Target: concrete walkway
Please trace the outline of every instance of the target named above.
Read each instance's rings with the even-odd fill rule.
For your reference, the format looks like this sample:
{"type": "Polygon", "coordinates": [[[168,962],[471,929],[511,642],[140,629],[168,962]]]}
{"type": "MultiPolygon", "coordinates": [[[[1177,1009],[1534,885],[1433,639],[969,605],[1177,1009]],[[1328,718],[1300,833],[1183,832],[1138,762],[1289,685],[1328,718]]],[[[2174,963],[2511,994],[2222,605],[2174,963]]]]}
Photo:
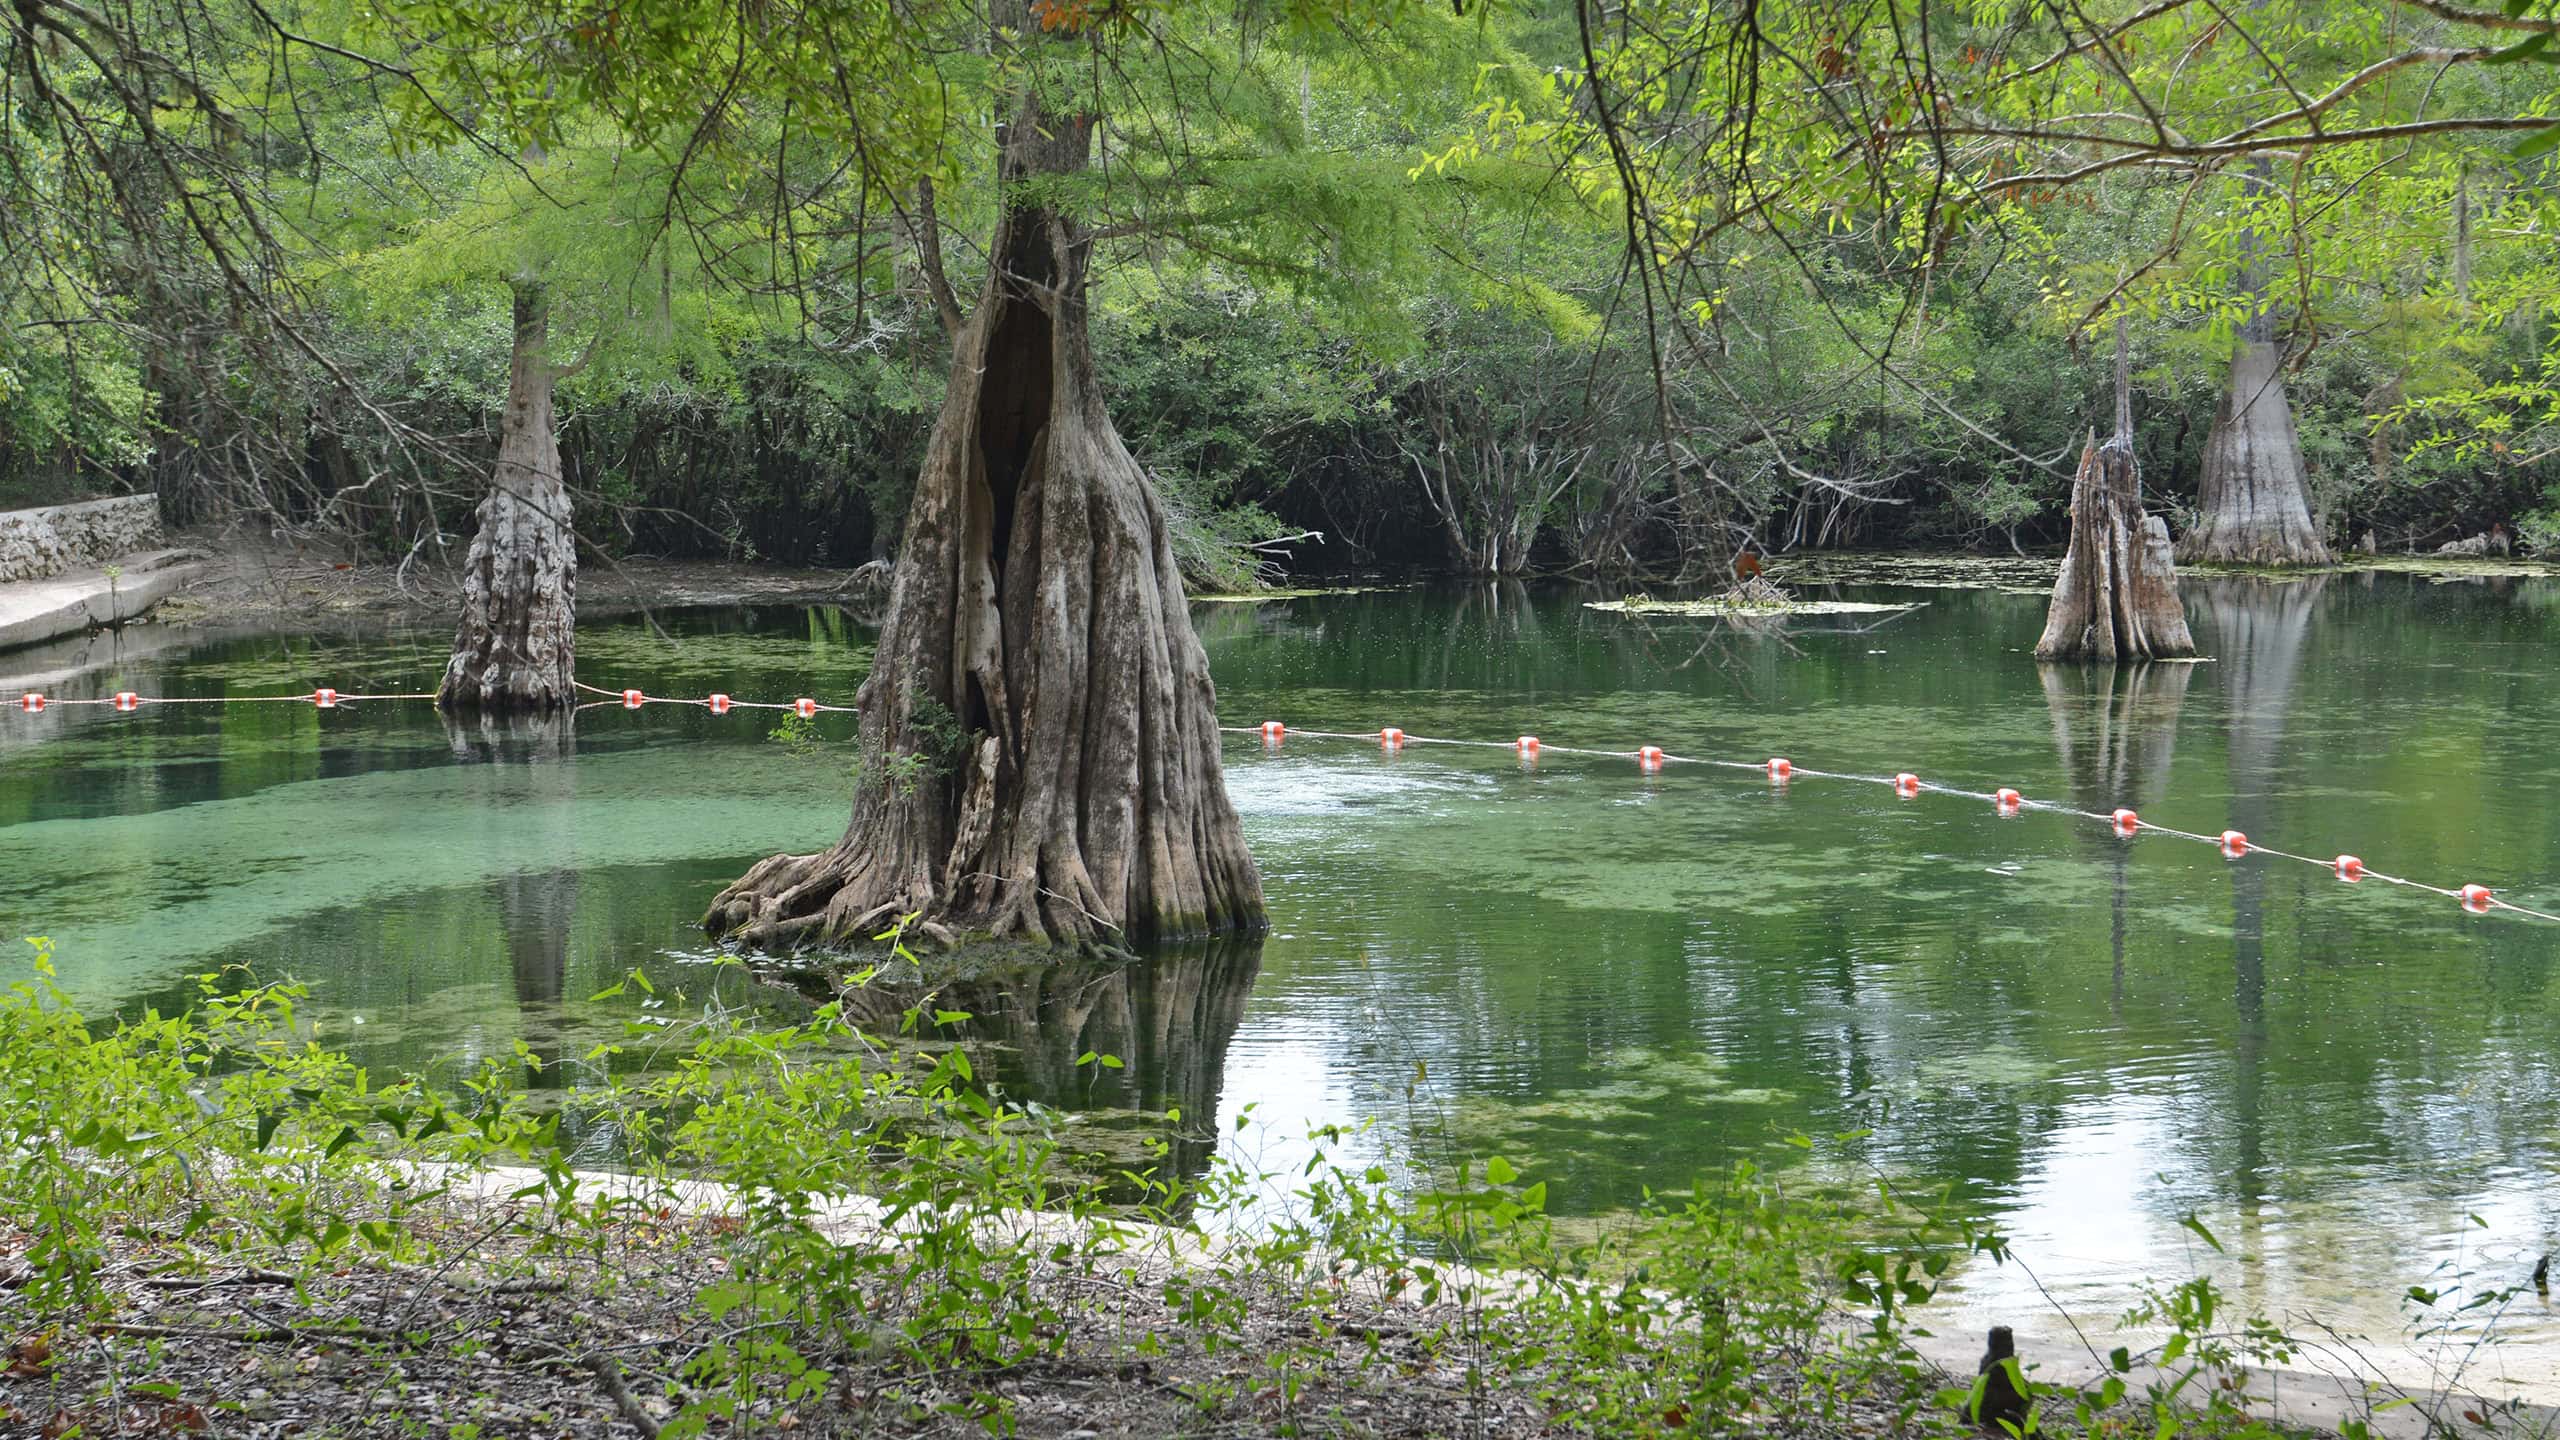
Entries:
{"type": "Polygon", "coordinates": [[[71,571],[41,579],[0,584],[0,650],[12,649],[123,622],[140,615],[205,572],[200,551],[160,550],[123,556],[112,566],[121,572],[111,580],[103,566],[71,571]]]}

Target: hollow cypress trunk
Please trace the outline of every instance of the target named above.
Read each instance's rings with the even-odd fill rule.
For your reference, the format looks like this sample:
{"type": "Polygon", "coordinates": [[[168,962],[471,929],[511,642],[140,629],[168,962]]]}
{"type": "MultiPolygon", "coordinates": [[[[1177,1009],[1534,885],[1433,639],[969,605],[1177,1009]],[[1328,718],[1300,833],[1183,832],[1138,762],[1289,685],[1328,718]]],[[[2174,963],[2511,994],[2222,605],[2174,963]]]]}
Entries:
{"type": "MultiPolygon", "coordinates": [[[[2311,521],[2299,435],[2282,378],[2283,350],[2276,340],[2253,235],[2247,241],[2241,279],[2252,309],[2236,340],[2225,393],[2205,445],[2196,524],[2179,541],[2175,555],[2180,561],[2277,566],[2329,564],[2334,560],[2311,521]]],[[[2268,162],[2261,158],[2243,180],[2244,189],[2268,190],[2268,162]]]]}
{"type": "Polygon", "coordinates": [[[2174,563],[2164,522],[2143,512],[2131,417],[2129,351],[2122,321],[2117,330],[2115,432],[2103,448],[2089,436],[2074,483],[2070,545],[2055,585],[2046,627],[2033,653],[2039,660],[2117,663],[2192,656],[2196,651],[2177,590],[2174,563]]]}
{"type": "Polygon", "coordinates": [[[1260,881],[1223,783],[1214,695],[1204,651],[1193,632],[1161,504],[1107,416],[1087,338],[1088,237],[1071,217],[1045,206],[1040,181],[1086,168],[1095,117],[1052,112],[1027,98],[1001,133],[1003,203],[979,305],[957,331],[946,399],[929,442],[870,675],[859,693],[861,757],[849,826],[830,850],[765,859],[714,898],[704,923],[712,932],[757,945],[858,941],[913,913],[926,933],[1096,946],[1264,926],[1260,881]]]}
{"type": "Polygon", "coordinates": [[[548,360],[548,302],[537,282],[514,283],[514,323],[509,389],[489,493],[477,509],[478,526],[465,561],[462,616],[437,703],[447,709],[540,710],[573,704],[575,549],[554,426],[553,389],[560,370],[548,360]]]}
{"type": "Polygon", "coordinates": [[[2171,548],[2163,521],[2144,515],[2138,496],[2138,471],[2129,440],[2117,436],[2101,447],[2090,435],[2075,480],[2070,547],[2055,585],[2046,627],[2034,651],[2037,660],[2087,660],[2112,663],[2193,656],[2196,649],[2178,597],[2171,548]]]}

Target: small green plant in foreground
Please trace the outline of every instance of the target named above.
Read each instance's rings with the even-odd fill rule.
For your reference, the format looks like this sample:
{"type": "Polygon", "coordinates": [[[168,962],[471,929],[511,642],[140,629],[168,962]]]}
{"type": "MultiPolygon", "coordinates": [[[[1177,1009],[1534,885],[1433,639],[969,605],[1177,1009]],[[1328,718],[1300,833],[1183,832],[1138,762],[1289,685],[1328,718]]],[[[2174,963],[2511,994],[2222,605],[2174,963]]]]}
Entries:
{"type": "MultiPolygon", "coordinates": [[[[670,999],[633,974],[650,1020],[582,1058],[598,1080],[546,1110],[521,1089],[540,1062],[519,1048],[440,1085],[412,1075],[381,1080],[316,1040],[299,986],[206,975],[188,1012],[92,1025],[55,986],[49,948],[37,941],[32,974],[0,998],[0,1210],[24,1242],[17,1304],[47,1334],[115,1346],[118,1289],[101,1281],[138,1240],[182,1267],[246,1266],[306,1283],[362,1265],[449,1269],[490,1236],[450,1222],[477,1176],[514,1166],[500,1220],[520,1253],[576,1261],[610,1285],[620,1225],[673,1213],[677,1182],[720,1181],[719,1254],[666,1339],[562,1354],[657,1405],[667,1436],[739,1430],[831,1401],[852,1369],[896,1403],[995,1435],[1019,1428],[1006,1379],[1068,1354],[1199,1360],[1212,1368],[1181,1393],[1205,1415],[1248,1411],[1255,1427],[1289,1435],[1330,1427],[1313,1396],[1326,1384],[1402,1385],[1416,1364],[1456,1376],[1476,1416],[1534,1414],[1548,1433],[1622,1436],[1742,1435],[1777,1428],[1954,1431],[1963,1390],[1942,1391],[1913,1348],[1913,1313],[1965,1257],[2004,1258],[1998,1235],[1938,1217],[1886,1185],[1844,1193],[1743,1164],[1601,1230],[1548,1216],[1543,1186],[1497,1156],[1401,1187],[1383,1164],[1332,1160],[1359,1132],[1320,1130],[1312,1158],[1285,1178],[1222,1162],[1194,1181],[1171,1170],[1164,1140],[1117,1175],[1080,1173],[1064,1159],[1059,1116],[999,1099],[946,1032],[969,1017],[917,1002],[888,1034],[865,1033],[832,1003],[798,1026],[759,1030],[715,1006],[667,1025],[670,999]],[[565,1135],[611,1134],[626,1175],[574,1170],[565,1135]],[[1161,1319],[1133,1333],[1112,1319],[1138,1293],[1161,1319]]],[[[2227,1378],[2292,1353],[2271,1327],[2227,1324],[2209,1281],[2164,1291],[2136,1318],[2173,1336],[2087,1392],[2039,1392],[2041,1422],[2112,1433],[2268,1435],[2227,1378]]]]}

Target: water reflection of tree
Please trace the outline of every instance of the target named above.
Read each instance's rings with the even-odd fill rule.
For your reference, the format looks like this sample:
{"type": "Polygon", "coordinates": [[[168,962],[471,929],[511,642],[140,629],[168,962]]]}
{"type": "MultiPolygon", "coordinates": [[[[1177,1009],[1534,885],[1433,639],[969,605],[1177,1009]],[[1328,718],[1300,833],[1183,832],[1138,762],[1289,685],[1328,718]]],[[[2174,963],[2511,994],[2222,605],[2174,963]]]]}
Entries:
{"type": "Polygon", "coordinates": [[[458,760],[479,763],[483,793],[481,813],[491,817],[491,842],[507,849],[488,891],[508,955],[513,989],[527,1040],[547,1063],[528,1083],[555,1088],[568,1083],[560,1006],[565,997],[581,880],[573,864],[575,832],[575,711],[564,710],[540,714],[452,714],[440,710],[449,746],[458,760]],[[531,826],[513,823],[510,813],[539,817],[531,826]]]}
{"type": "MultiPolygon", "coordinates": [[[[2122,807],[2140,810],[2166,794],[2173,760],[2178,720],[2196,665],[2168,661],[2130,666],[2049,664],[2038,667],[2062,770],[2077,808],[2103,813],[2122,807]]],[[[2125,839],[2092,831],[2091,841],[2106,846],[2112,874],[2112,1003],[2120,1015],[2125,978],[2130,848],[2125,839]]]]}
{"type": "MultiPolygon", "coordinates": [[[[1117,1114],[1126,1123],[1119,1131],[1137,1141],[1159,1133],[1172,1145],[1171,1168],[1185,1178],[1203,1173],[1217,1146],[1216,1124],[1227,1055],[1261,966],[1261,941],[1231,939],[1153,953],[1141,962],[1068,961],[1020,966],[943,984],[933,992],[932,1009],[965,1011],[973,1018],[958,1028],[983,1076],[1010,1098],[1068,1110],[1117,1114]],[[1078,1061],[1087,1054],[1114,1057],[1118,1066],[1078,1061]],[[1180,1122],[1163,1125],[1165,1114],[1176,1109],[1180,1122]]],[[[892,1030],[917,996],[912,992],[874,986],[846,996],[847,1012],[869,1029],[892,1030]]]]}
{"type": "MultiPolygon", "coordinates": [[[[2327,578],[2314,577],[2286,583],[2216,578],[2198,583],[2189,595],[2201,599],[2213,626],[2218,675],[2226,695],[2230,827],[2271,842],[2278,822],[2279,763],[2307,639],[2327,578]]],[[[2265,1111],[2267,1055],[2265,928],[2269,862],[2262,858],[2238,860],[2229,866],[2233,898],[2234,1018],[2230,1122],[2233,1144],[2230,1193],[2251,1233],[2256,1229],[2268,1179],[2265,1111]]]]}

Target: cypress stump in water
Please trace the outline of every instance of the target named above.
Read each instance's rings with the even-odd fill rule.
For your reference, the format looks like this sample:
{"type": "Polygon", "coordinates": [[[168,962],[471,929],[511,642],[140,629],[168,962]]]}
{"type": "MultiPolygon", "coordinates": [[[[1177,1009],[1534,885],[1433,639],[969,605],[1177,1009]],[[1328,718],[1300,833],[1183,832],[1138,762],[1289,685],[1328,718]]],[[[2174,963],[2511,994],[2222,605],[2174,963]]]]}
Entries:
{"type": "Polygon", "coordinates": [[[2129,343],[2122,319],[2116,327],[2114,434],[2103,448],[2089,435],[2074,482],[2069,546],[2052,596],[2047,624],[2034,653],[2039,661],[2090,660],[2112,663],[2193,656],[2195,648],[2178,595],[2172,551],[2164,522],[2143,512],[2132,422],[2129,343]]]}
{"type": "Polygon", "coordinates": [[[513,335],[509,388],[489,493],[477,509],[479,523],[465,561],[462,616],[437,703],[447,709],[544,710],[573,704],[574,602],[576,555],[553,420],[553,390],[563,370],[548,359],[549,302],[540,283],[519,280],[513,286],[513,335]]]}
{"type": "Polygon", "coordinates": [[[2103,446],[2088,438],[2075,480],[2070,545],[2055,585],[2046,627],[2033,653],[2040,660],[2092,660],[2111,663],[2193,656],[2195,648],[2177,592],[2171,547],[2163,521],[2144,515],[2139,499],[2138,472],[2129,436],[2120,433],[2103,446]]]}
{"type": "Polygon", "coordinates": [[[707,929],[755,945],[864,940],[910,913],[937,940],[979,936],[1091,947],[1264,926],[1260,880],[1223,784],[1214,696],[1204,650],[1192,630],[1162,506],[1107,415],[1087,340],[1086,284],[1091,238],[1073,218],[1044,204],[1042,180],[1086,169],[1096,116],[1050,112],[1032,98],[1000,133],[1005,198],[978,307],[956,330],[950,380],[910,509],[872,670],[859,693],[860,760],[849,828],[830,850],[765,859],[712,900],[707,929]]]}

